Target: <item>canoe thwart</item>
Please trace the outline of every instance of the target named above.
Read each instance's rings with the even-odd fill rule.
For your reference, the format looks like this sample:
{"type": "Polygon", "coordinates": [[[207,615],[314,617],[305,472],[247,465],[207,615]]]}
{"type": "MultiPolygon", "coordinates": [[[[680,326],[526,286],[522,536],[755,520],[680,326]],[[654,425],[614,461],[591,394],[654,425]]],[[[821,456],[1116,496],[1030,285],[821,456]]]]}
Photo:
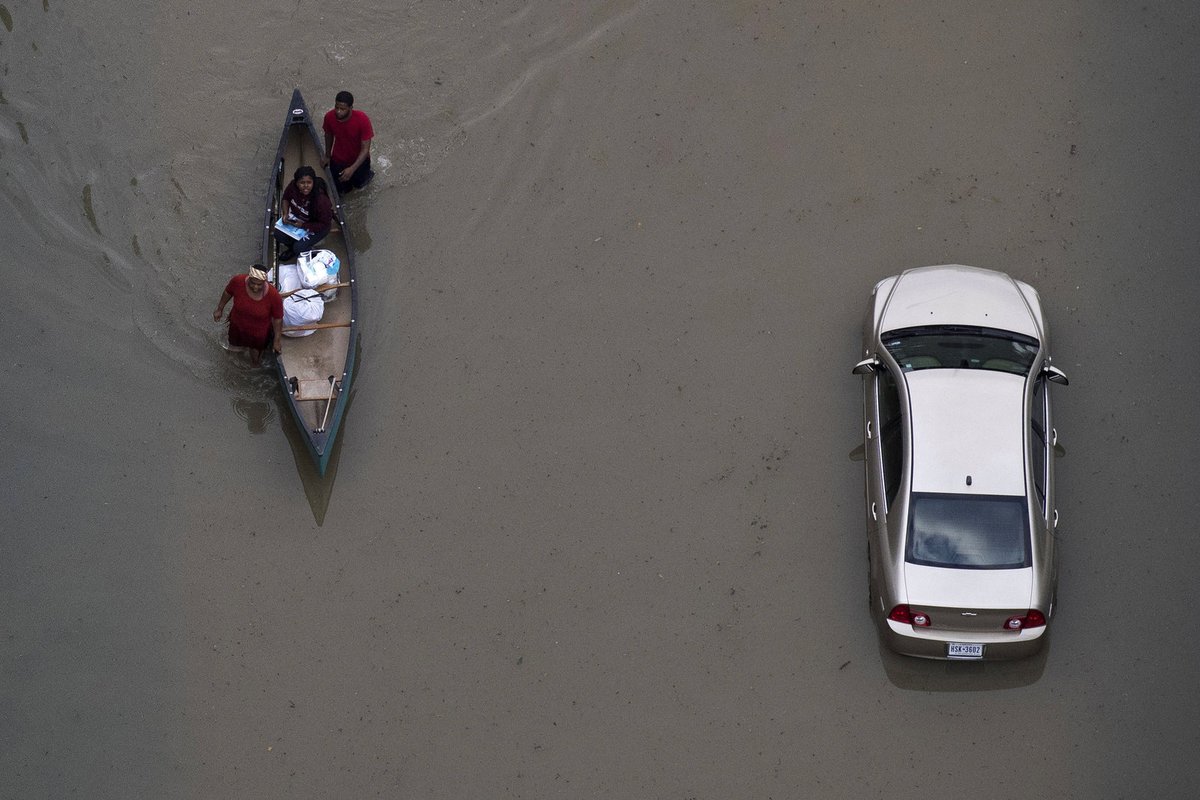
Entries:
{"type": "Polygon", "coordinates": [[[303,325],[291,326],[283,326],[281,331],[286,332],[310,330],[318,330],[336,328],[347,328],[352,326],[353,321],[348,322],[312,323],[303,325]]]}
{"type": "MultiPolygon", "coordinates": [[[[352,283],[346,282],[341,283],[325,284],[311,288],[311,291],[322,292],[333,289],[344,288],[350,287],[352,283]]],[[[308,287],[301,287],[293,290],[280,293],[282,298],[286,298],[298,292],[306,289],[308,287]]]]}

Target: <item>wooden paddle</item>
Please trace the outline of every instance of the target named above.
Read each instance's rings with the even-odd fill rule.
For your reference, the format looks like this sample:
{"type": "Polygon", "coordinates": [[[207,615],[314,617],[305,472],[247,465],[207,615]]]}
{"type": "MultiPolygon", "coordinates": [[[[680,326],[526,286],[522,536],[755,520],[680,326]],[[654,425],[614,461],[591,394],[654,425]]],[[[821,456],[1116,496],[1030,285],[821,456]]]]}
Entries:
{"type": "Polygon", "coordinates": [[[325,412],[320,426],[317,430],[317,432],[324,432],[329,413],[332,406],[332,402],[335,390],[337,385],[334,376],[330,375],[328,379],[329,380],[330,388],[329,395],[326,401],[325,412]]]}

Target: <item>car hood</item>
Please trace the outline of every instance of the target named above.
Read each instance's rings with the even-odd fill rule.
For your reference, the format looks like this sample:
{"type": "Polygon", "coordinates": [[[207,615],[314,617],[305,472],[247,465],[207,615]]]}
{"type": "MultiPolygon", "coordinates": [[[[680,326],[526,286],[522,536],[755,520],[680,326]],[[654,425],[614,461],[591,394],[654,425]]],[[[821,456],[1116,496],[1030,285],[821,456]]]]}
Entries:
{"type": "Polygon", "coordinates": [[[1034,578],[1034,568],[1002,569],[995,570],[942,568],[906,563],[904,569],[907,603],[916,608],[944,608],[968,610],[980,609],[1024,610],[1030,607],[1034,578]]]}
{"type": "Polygon", "coordinates": [[[1004,273],[962,265],[944,265],[918,268],[904,271],[892,285],[879,325],[880,332],[930,325],[970,325],[1011,331],[1041,339],[1039,324],[1018,282],[1004,273]]]}

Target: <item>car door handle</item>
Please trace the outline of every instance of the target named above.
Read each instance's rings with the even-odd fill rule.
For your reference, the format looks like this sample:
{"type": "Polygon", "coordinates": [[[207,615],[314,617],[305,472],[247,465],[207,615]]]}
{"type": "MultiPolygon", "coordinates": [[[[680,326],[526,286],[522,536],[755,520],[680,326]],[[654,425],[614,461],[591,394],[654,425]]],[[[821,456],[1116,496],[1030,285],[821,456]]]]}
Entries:
{"type": "Polygon", "coordinates": [[[873,521],[877,521],[878,517],[877,516],[877,504],[872,501],[871,508],[871,512],[873,521]]]}
{"type": "Polygon", "coordinates": [[[1051,442],[1052,446],[1057,445],[1057,433],[1056,428],[1052,428],[1052,440],[1051,442]]]}
{"type": "Polygon", "coordinates": [[[868,440],[873,439],[873,422],[868,420],[866,427],[866,436],[868,440]]]}
{"type": "Polygon", "coordinates": [[[1053,525],[1054,529],[1057,529],[1059,521],[1059,513],[1057,509],[1054,509],[1053,514],[1053,525]]]}

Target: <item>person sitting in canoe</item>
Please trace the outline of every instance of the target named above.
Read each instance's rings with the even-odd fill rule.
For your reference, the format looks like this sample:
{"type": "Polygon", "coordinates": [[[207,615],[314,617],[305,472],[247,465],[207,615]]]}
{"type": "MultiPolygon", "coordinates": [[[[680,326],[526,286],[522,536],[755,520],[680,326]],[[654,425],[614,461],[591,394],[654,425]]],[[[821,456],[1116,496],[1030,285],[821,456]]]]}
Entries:
{"type": "Polygon", "coordinates": [[[280,203],[281,217],[273,232],[274,237],[284,248],[279,257],[281,261],[291,261],[298,253],[312,250],[330,232],[333,216],[333,207],[328,195],[324,179],[317,177],[314,169],[306,164],[295,171],[293,179],[284,190],[280,203]]]}
{"type": "Polygon", "coordinates": [[[281,353],[282,339],[283,300],[277,289],[267,281],[267,274],[262,264],[253,264],[247,273],[233,276],[224,288],[213,314],[213,320],[220,323],[226,304],[232,299],[233,303],[228,320],[228,340],[231,347],[248,348],[251,352],[251,361],[256,366],[260,363],[263,350],[271,346],[276,354],[281,353]]]}

